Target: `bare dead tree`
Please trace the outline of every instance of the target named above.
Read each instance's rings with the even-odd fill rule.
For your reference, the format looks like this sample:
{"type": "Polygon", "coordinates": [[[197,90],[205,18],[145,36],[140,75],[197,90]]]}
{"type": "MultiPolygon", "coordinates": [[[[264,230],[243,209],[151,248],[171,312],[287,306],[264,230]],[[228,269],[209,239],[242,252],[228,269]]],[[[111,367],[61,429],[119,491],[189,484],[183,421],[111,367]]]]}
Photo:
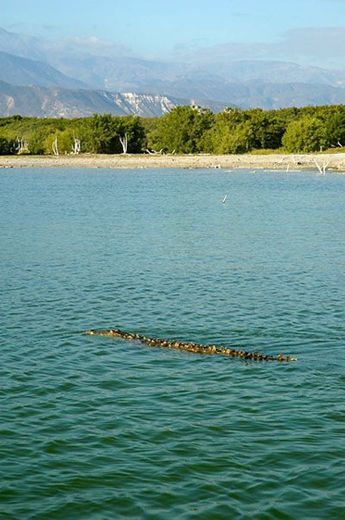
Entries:
{"type": "Polygon", "coordinates": [[[323,162],[321,165],[315,158],[314,161],[321,175],[325,175],[326,173],[327,167],[329,166],[329,162],[323,161],[323,162]]]}
{"type": "MultiPolygon", "coordinates": [[[[164,149],[162,148],[161,150],[157,151],[153,149],[148,149],[144,150],[149,154],[152,155],[156,155],[158,154],[162,155],[164,149]]],[[[175,153],[175,149],[174,151],[171,153],[175,153]]]]}
{"type": "Polygon", "coordinates": [[[52,145],[52,149],[53,155],[58,156],[59,154],[58,145],[58,141],[57,137],[56,137],[53,142],[52,145]]]}
{"type": "Polygon", "coordinates": [[[26,138],[20,137],[22,138],[17,137],[15,143],[15,149],[17,152],[17,154],[21,154],[29,152],[29,147],[28,149],[29,144],[27,140],[24,139],[26,138]]]}
{"type": "Polygon", "coordinates": [[[79,154],[81,150],[81,143],[80,139],[78,139],[74,137],[74,142],[72,148],[72,153],[75,154],[79,154]]]}
{"type": "Polygon", "coordinates": [[[119,139],[123,149],[123,154],[125,154],[127,153],[128,143],[128,139],[127,132],[124,137],[121,137],[120,135],[119,139]]]}

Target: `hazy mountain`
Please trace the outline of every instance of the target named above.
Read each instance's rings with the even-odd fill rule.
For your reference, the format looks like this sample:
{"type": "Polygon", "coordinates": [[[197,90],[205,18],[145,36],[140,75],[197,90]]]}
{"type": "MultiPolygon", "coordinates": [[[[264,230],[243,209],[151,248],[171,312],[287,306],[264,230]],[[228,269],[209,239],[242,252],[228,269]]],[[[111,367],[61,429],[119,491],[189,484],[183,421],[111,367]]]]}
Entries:
{"type": "Polygon", "coordinates": [[[200,71],[177,76],[173,79],[169,81],[165,81],[161,80],[157,82],[152,82],[151,80],[141,81],[140,87],[141,91],[149,91],[157,94],[163,92],[167,95],[180,98],[199,99],[211,99],[223,102],[229,104],[234,104],[230,95],[232,85],[221,77],[200,71]]]}
{"type": "Polygon", "coordinates": [[[11,32],[7,31],[0,27],[0,50],[4,52],[31,59],[35,59],[40,60],[45,59],[44,45],[44,41],[38,38],[33,37],[28,35],[11,32]]]}
{"type": "Polygon", "coordinates": [[[213,75],[232,82],[244,82],[258,79],[271,82],[284,83],[298,82],[339,86],[345,84],[345,70],[329,70],[313,66],[304,66],[289,62],[261,60],[236,60],[223,58],[221,62],[211,60],[204,62],[195,60],[188,63],[157,60],[148,60],[134,57],[117,45],[101,45],[91,39],[92,43],[86,39],[74,38],[57,40],[40,38],[14,32],[10,32],[0,28],[0,51],[32,59],[40,60],[50,64],[68,76],[75,77],[95,87],[117,90],[127,87],[131,90],[142,81],[146,82],[151,78],[154,84],[158,81],[171,81],[179,79],[183,75],[193,75],[201,72],[211,79],[213,75]]]}
{"type": "Polygon", "coordinates": [[[40,61],[20,57],[0,51],[0,80],[16,85],[29,86],[33,85],[42,86],[55,86],[67,88],[78,88],[87,87],[81,81],[68,77],[49,65],[40,61]]]}
{"type": "Polygon", "coordinates": [[[314,66],[303,66],[295,63],[279,61],[249,60],[243,60],[241,61],[231,61],[224,64],[209,64],[207,71],[215,73],[228,81],[235,82],[242,82],[258,80],[273,83],[297,83],[322,84],[336,86],[345,86],[345,71],[339,70],[329,70],[314,66]]]}
{"type": "MultiPolygon", "coordinates": [[[[301,74],[300,67],[278,62],[264,63],[259,67],[257,63],[241,62],[233,64],[233,77],[244,77],[247,81],[227,81],[221,76],[198,70],[191,72],[185,72],[182,67],[171,67],[167,64],[130,58],[122,58],[114,59],[89,57],[79,60],[74,59],[70,61],[70,73],[82,64],[85,68],[84,83],[63,74],[46,63],[16,56],[0,51],[0,80],[19,86],[33,86],[54,87],[83,90],[73,96],[77,104],[75,114],[89,113],[91,106],[99,107],[100,111],[104,105],[104,99],[109,99],[108,94],[98,99],[99,94],[89,93],[87,102],[85,105],[85,90],[87,83],[96,85],[96,91],[100,90],[98,85],[105,83],[108,91],[148,92],[152,110],[147,105],[140,109],[143,94],[137,94],[139,115],[159,115],[165,111],[164,104],[159,108],[159,99],[164,97],[162,91],[166,97],[188,100],[200,100],[201,104],[211,105],[201,100],[216,100],[223,105],[236,105],[244,107],[258,106],[264,108],[287,106],[299,106],[307,104],[329,104],[335,99],[342,99],[342,93],[326,84],[326,78],[320,84],[308,85],[304,82],[274,83],[270,74],[270,83],[256,77],[248,82],[252,75],[258,76],[262,72],[267,81],[267,72],[274,65],[277,74],[272,78],[277,80],[279,76],[278,71],[283,71],[289,69],[291,76],[298,79],[301,74]],[[98,70],[92,69],[92,63],[98,63],[98,70]],[[103,78],[103,73],[108,76],[103,78]]],[[[62,90],[56,90],[59,94],[47,96],[55,102],[51,110],[52,115],[56,113],[56,98],[62,95],[62,90]]],[[[68,114],[72,113],[72,108],[66,109],[68,114]]],[[[133,113],[132,104],[128,110],[133,113]]],[[[317,69],[318,75],[322,76],[321,71],[317,69]]]]}
{"type": "Polygon", "coordinates": [[[218,105],[229,106],[235,106],[243,108],[253,108],[257,107],[265,109],[271,109],[287,107],[300,107],[308,105],[320,105],[341,104],[345,104],[345,88],[334,87],[329,85],[298,83],[270,83],[257,80],[244,82],[227,82],[215,78],[211,81],[194,82],[186,78],[182,78],[172,83],[164,89],[168,96],[176,95],[176,97],[192,98],[193,94],[201,105],[203,104],[203,99],[212,99],[213,94],[218,101],[218,105]]]}
{"type": "Polygon", "coordinates": [[[59,70],[69,76],[76,77],[93,87],[120,91],[125,90],[154,92],[176,96],[197,96],[199,92],[207,92],[207,97],[213,99],[219,99],[219,93],[228,82],[235,83],[243,83],[256,80],[272,83],[294,83],[321,84],[333,86],[345,86],[345,71],[333,71],[320,68],[303,66],[293,63],[274,61],[232,61],[225,64],[208,64],[206,68],[191,64],[147,60],[130,57],[106,57],[91,55],[83,56],[54,53],[50,57],[50,62],[59,70]],[[194,95],[191,89],[195,89],[194,95]]]}
{"type": "MultiPolygon", "coordinates": [[[[113,93],[99,90],[73,89],[67,89],[52,87],[35,87],[16,86],[0,81],[0,116],[9,116],[17,114],[25,116],[50,117],[64,117],[68,118],[88,116],[97,113],[110,113],[116,115],[137,115],[145,117],[160,116],[169,111],[175,106],[190,104],[190,100],[170,98],[164,96],[130,93],[113,93]]],[[[204,104],[214,110],[221,110],[225,105],[208,102],[204,104]]]]}
{"type": "MultiPolygon", "coordinates": [[[[321,84],[335,86],[345,86],[345,71],[333,71],[320,68],[303,66],[293,63],[274,61],[233,61],[226,64],[208,64],[207,68],[191,64],[184,64],[172,62],[153,61],[129,57],[76,56],[56,55],[51,57],[53,65],[69,76],[77,77],[96,88],[104,88],[114,90],[145,90],[175,95],[180,95],[175,88],[180,90],[184,81],[189,87],[201,89],[205,86],[210,94],[209,87],[214,83],[219,88],[221,82],[240,83],[257,80],[272,83],[296,83],[321,84]]],[[[210,98],[219,99],[217,92],[210,98]]]]}
{"type": "Polygon", "coordinates": [[[188,73],[188,66],[182,64],[170,63],[158,61],[147,60],[131,57],[110,57],[87,55],[80,56],[55,53],[51,58],[51,62],[58,69],[70,76],[77,77],[92,87],[110,90],[123,91],[129,90],[134,91],[144,91],[147,87],[149,92],[152,87],[155,92],[159,92],[159,87],[174,80],[181,75],[188,73]]]}
{"type": "Polygon", "coordinates": [[[114,45],[105,46],[96,42],[78,39],[68,40],[45,40],[0,29],[0,79],[17,86],[11,89],[9,85],[2,88],[1,109],[1,114],[14,113],[71,117],[86,115],[94,112],[133,113],[140,115],[160,115],[176,104],[189,103],[191,99],[216,111],[227,105],[246,107],[279,108],[289,106],[318,105],[344,102],[345,71],[326,70],[319,67],[308,67],[280,61],[224,61],[217,63],[209,62],[203,65],[190,63],[177,63],[143,59],[124,55],[122,47],[114,45]],[[30,89],[18,86],[36,85],[30,89]],[[114,94],[114,92],[128,92],[131,94],[114,94]]]}
{"type": "MultiPolygon", "coordinates": [[[[15,86],[0,81],[0,116],[5,116],[17,114],[44,117],[79,117],[88,116],[94,113],[110,113],[116,115],[126,115],[133,114],[146,117],[160,116],[178,105],[187,105],[191,103],[191,99],[146,94],[128,93],[115,93],[107,91],[82,89],[68,89],[53,87],[35,87],[15,86]]],[[[195,102],[214,111],[219,111],[228,106],[238,106],[244,108],[259,107],[268,109],[292,106],[300,106],[320,104],[345,104],[345,89],[337,88],[324,85],[315,85],[311,90],[310,85],[302,84],[270,84],[254,82],[245,84],[228,83],[228,101],[217,102],[194,99],[195,102]]]]}
{"type": "Polygon", "coordinates": [[[286,107],[301,107],[309,105],[320,105],[341,104],[345,104],[345,88],[339,88],[326,85],[314,85],[303,83],[267,83],[256,81],[244,83],[227,83],[228,95],[234,105],[244,108],[251,108],[260,107],[266,109],[275,109],[286,107]]]}

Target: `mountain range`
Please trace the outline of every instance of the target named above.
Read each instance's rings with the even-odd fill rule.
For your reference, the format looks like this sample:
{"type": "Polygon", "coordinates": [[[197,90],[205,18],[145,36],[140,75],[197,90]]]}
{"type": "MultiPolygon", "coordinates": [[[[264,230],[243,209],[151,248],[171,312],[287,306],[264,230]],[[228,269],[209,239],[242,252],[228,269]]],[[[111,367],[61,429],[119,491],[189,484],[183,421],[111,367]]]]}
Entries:
{"type": "Polygon", "coordinates": [[[104,112],[121,115],[133,114],[150,117],[162,115],[176,106],[194,102],[216,111],[221,110],[226,106],[237,106],[243,108],[259,107],[266,109],[297,106],[345,103],[345,71],[324,69],[319,67],[303,66],[290,62],[253,60],[241,61],[224,60],[220,63],[195,63],[149,60],[124,54],[123,50],[115,46],[93,46],[83,40],[57,41],[43,39],[7,31],[0,28],[0,115],[11,115],[16,114],[46,117],[78,117],[104,112]]]}

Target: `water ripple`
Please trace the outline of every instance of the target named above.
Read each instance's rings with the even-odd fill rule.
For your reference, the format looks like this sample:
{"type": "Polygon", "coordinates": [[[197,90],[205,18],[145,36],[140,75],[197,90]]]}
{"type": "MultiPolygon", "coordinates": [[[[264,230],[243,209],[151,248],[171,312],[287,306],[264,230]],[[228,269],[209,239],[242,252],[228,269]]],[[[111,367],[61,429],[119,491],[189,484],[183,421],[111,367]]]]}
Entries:
{"type": "Polygon", "coordinates": [[[0,173],[3,201],[0,211],[1,264],[0,335],[1,356],[0,491],[0,518],[21,520],[144,518],[252,519],[343,518],[345,352],[344,348],[345,328],[344,223],[344,177],[328,175],[323,179],[312,174],[240,173],[197,171],[55,171],[13,171],[0,173]],[[118,327],[149,335],[225,345],[272,353],[285,352],[299,356],[297,364],[264,364],[171,351],[108,338],[84,336],[84,329],[118,327]],[[218,204],[221,194],[231,192],[228,205],[218,204]]]}

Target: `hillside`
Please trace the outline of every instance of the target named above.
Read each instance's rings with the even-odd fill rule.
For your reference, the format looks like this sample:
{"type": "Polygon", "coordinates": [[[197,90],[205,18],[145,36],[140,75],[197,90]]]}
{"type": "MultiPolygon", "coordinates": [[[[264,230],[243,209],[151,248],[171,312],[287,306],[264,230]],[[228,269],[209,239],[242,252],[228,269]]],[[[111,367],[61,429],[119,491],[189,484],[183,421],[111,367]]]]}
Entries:
{"type": "Polygon", "coordinates": [[[0,116],[7,116],[18,114],[25,116],[50,117],[64,117],[68,118],[88,116],[97,113],[109,113],[115,115],[128,115],[133,114],[146,117],[159,116],[165,113],[178,104],[188,104],[188,100],[176,100],[163,96],[128,93],[118,93],[81,89],[66,89],[54,87],[34,87],[16,86],[0,81],[0,116]]]}
{"type": "Polygon", "coordinates": [[[100,54],[79,42],[49,40],[0,29],[0,80],[2,84],[0,90],[0,115],[20,114],[47,117],[77,117],[106,112],[119,115],[132,114],[143,116],[160,116],[176,105],[190,104],[192,100],[215,111],[221,110],[226,106],[269,109],[295,106],[340,104],[345,103],[345,72],[341,70],[329,70],[313,66],[304,66],[289,62],[260,60],[230,60],[225,55],[222,61],[197,61],[181,62],[147,59],[123,54],[118,47],[99,49],[100,54]]]}
{"type": "Polygon", "coordinates": [[[85,88],[86,86],[83,82],[67,76],[48,64],[40,61],[24,58],[0,51],[0,80],[14,85],[25,86],[32,86],[34,85],[47,87],[54,86],[66,88],[85,88]]]}

